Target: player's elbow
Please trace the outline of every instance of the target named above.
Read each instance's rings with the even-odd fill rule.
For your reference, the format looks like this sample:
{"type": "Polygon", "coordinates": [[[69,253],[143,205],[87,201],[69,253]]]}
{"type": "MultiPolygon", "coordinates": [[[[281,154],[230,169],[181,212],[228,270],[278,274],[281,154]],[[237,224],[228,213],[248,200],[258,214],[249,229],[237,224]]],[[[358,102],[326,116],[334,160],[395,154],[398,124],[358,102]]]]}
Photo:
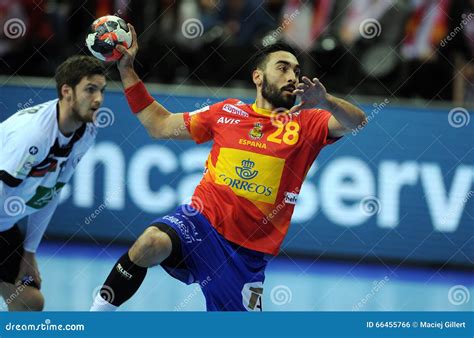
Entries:
{"type": "Polygon", "coordinates": [[[359,109],[358,112],[359,119],[361,120],[360,123],[367,123],[367,117],[364,111],[359,109]]]}
{"type": "Polygon", "coordinates": [[[148,128],[147,130],[148,134],[152,139],[156,140],[160,140],[167,139],[171,138],[171,134],[162,128],[148,128]]]}
{"type": "Polygon", "coordinates": [[[354,115],[355,115],[352,121],[352,126],[348,129],[361,129],[366,126],[366,125],[368,121],[366,116],[364,112],[363,111],[358,109],[355,113],[354,115]]]}
{"type": "Polygon", "coordinates": [[[156,140],[161,139],[163,138],[163,134],[161,130],[158,128],[151,127],[147,127],[146,129],[148,134],[151,138],[156,140]]]}

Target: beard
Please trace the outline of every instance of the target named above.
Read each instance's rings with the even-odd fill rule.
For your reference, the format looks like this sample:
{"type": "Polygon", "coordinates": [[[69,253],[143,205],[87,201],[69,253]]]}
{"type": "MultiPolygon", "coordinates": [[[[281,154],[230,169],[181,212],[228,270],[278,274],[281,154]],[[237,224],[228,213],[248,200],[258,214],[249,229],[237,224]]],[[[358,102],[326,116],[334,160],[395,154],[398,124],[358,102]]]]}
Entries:
{"type": "Polygon", "coordinates": [[[72,98],[73,102],[72,109],[72,115],[75,120],[79,122],[86,123],[94,122],[94,114],[89,114],[89,110],[86,114],[81,114],[81,110],[78,102],[74,93],[72,98]]]}
{"type": "Polygon", "coordinates": [[[289,109],[294,106],[296,99],[295,95],[284,94],[282,90],[278,88],[274,85],[269,83],[265,75],[264,74],[262,85],[262,95],[275,109],[282,108],[289,109]]]}

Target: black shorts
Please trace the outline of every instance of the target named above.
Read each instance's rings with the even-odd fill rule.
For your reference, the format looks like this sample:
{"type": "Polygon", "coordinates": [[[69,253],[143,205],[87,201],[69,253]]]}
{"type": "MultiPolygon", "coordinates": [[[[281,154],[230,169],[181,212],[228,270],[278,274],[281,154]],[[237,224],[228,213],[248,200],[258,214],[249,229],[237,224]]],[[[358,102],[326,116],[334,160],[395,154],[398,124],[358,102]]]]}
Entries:
{"type": "Polygon", "coordinates": [[[15,280],[18,275],[23,254],[24,251],[23,246],[24,237],[16,223],[12,228],[3,232],[0,232],[0,281],[14,284],[15,280]]]}

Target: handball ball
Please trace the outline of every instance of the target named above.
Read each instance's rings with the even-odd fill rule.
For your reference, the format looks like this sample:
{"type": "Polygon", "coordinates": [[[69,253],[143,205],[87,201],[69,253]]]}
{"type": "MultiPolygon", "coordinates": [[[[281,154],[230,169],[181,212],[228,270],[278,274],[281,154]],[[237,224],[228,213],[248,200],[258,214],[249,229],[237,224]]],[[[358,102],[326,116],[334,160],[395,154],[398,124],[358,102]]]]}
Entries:
{"type": "Polygon", "coordinates": [[[108,15],[99,18],[94,21],[90,27],[86,40],[86,44],[93,56],[103,61],[115,61],[120,59],[122,55],[120,52],[115,49],[116,45],[120,44],[128,48],[131,46],[132,40],[132,34],[126,22],[117,16],[108,15]]]}

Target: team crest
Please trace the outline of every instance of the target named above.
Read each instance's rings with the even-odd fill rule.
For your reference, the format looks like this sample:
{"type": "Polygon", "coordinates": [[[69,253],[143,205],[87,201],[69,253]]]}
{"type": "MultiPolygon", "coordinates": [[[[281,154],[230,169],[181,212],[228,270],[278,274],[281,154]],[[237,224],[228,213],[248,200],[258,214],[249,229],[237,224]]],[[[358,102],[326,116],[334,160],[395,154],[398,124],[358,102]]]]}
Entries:
{"type": "Polygon", "coordinates": [[[249,134],[250,138],[254,140],[258,140],[262,138],[263,134],[263,126],[260,122],[256,122],[258,123],[255,123],[253,128],[250,130],[249,134]]]}

